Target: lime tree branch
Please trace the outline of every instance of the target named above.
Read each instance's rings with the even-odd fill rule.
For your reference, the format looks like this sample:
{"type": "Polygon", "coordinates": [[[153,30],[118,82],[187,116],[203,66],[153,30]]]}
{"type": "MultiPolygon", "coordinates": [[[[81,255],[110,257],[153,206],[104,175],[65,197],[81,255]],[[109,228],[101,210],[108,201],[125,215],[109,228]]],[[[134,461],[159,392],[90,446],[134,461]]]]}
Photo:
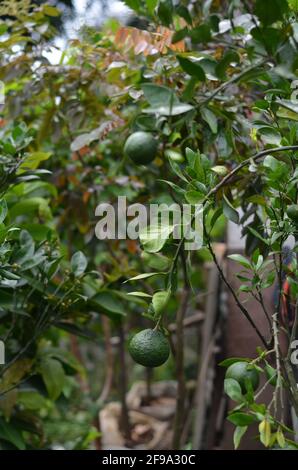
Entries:
{"type": "Polygon", "coordinates": [[[268,59],[266,58],[249,67],[248,67],[238,74],[232,77],[226,82],[225,82],[217,88],[208,96],[205,99],[198,103],[199,108],[200,107],[205,106],[211,101],[220,93],[226,89],[226,88],[242,79],[246,74],[267,63],[268,59]]]}
{"type": "Polygon", "coordinates": [[[252,161],[256,163],[264,157],[273,153],[292,151],[298,150],[298,145],[291,146],[286,146],[273,148],[264,150],[247,159],[242,162],[237,166],[218,183],[207,195],[204,201],[205,202],[213,195],[215,194],[225,185],[240,171],[244,168],[252,163],[252,161]]]}
{"type": "Polygon", "coordinates": [[[187,269],[184,248],[181,252],[181,259],[183,271],[184,287],[182,293],[180,307],[178,310],[176,320],[176,367],[177,389],[177,395],[175,416],[174,421],[173,438],[172,445],[173,449],[180,449],[182,442],[181,443],[185,418],[185,397],[186,389],[184,367],[184,320],[187,310],[190,293],[190,286],[187,273],[187,269]]]}
{"type": "Polygon", "coordinates": [[[240,301],[235,291],[231,285],[228,281],[218,261],[213,249],[210,241],[208,237],[207,240],[207,245],[212,257],[215,264],[223,281],[230,292],[236,303],[238,307],[244,315],[253,328],[267,350],[268,348],[268,344],[265,338],[251,317],[248,311],[243,305],[240,301]]]}
{"type": "MultiPolygon", "coordinates": [[[[212,189],[208,193],[202,202],[205,204],[209,201],[211,197],[218,193],[221,188],[230,182],[230,180],[244,168],[253,162],[257,163],[265,157],[265,156],[281,152],[294,151],[298,150],[298,145],[291,146],[283,146],[264,150],[243,161],[228,174],[212,189]]],[[[239,300],[237,295],[227,280],[219,264],[208,237],[207,236],[209,250],[223,280],[230,291],[238,306],[258,335],[267,350],[269,348],[266,340],[251,317],[247,310],[239,300]]],[[[174,275],[177,265],[180,253],[184,248],[185,237],[182,237],[178,245],[174,256],[169,274],[169,280],[171,285],[173,275],[174,275]]],[[[191,224],[194,222],[196,215],[195,213],[191,220],[191,224]]]]}

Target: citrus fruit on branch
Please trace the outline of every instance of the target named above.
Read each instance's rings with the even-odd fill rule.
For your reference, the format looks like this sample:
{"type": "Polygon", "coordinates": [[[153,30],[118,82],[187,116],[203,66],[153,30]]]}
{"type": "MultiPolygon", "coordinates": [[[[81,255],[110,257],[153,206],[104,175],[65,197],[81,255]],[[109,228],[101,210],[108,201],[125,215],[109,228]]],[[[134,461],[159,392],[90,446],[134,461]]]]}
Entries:
{"type": "Polygon", "coordinates": [[[251,383],[253,390],[257,389],[259,385],[259,372],[255,369],[249,368],[249,364],[246,362],[239,362],[234,363],[228,367],[225,377],[227,379],[234,379],[240,384],[243,395],[248,392],[246,384],[247,381],[251,383]]]}
{"type": "Polygon", "coordinates": [[[134,163],[146,165],[154,160],[157,154],[158,146],[156,139],[150,133],[142,131],[138,131],[130,135],[126,141],[124,147],[124,152],[134,163]]]}
{"type": "Polygon", "coordinates": [[[157,367],[165,363],[169,357],[170,351],[170,347],[168,341],[161,331],[150,329],[145,329],[136,334],[131,340],[129,346],[129,351],[133,359],[138,363],[146,367],[157,367]]]}
{"type": "Polygon", "coordinates": [[[296,204],[291,204],[287,209],[287,214],[289,218],[298,223],[298,205],[296,204]]]}

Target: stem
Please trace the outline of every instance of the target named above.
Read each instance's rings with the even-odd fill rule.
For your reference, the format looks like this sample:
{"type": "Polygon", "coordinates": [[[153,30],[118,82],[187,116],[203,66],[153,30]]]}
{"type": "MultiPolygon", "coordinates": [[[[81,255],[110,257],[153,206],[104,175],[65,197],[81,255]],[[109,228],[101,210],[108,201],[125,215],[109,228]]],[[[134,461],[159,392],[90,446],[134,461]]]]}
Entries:
{"type": "Polygon", "coordinates": [[[248,73],[256,68],[265,64],[269,61],[268,60],[267,58],[247,68],[237,75],[234,76],[226,82],[221,85],[209,96],[200,103],[199,104],[200,107],[206,105],[216,97],[220,92],[225,90],[228,86],[238,81],[242,78],[248,73]]]}
{"type": "Polygon", "coordinates": [[[184,319],[187,309],[190,292],[190,288],[187,274],[187,270],[184,249],[181,253],[182,265],[183,269],[184,285],[180,307],[177,313],[176,324],[176,366],[177,388],[177,393],[176,408],[174,422],[174,428],[172,445],[173,449],[178,450],[181,448],[181,439],[183,431],[185,412],[185,398],[186,390],[184,368],[184,319]]]}
{"type": "Polygon", "coordinates": [[[103,404],[107,399],[111,390],[113,382],[113,377],[114,373],[113,372],[114,367],[113,351],[111,341],[111,334],[110,319],[103,315],[102,318],[102,325],[104,334],[105,352],[106,358],[105,356],[106,368],[105,381],[99,398],[97,403],[103,404]]]}
{"type": "Polygon", "coordinates": [[[282,377],[281,360],[279,343],[278,318],[278,312],[277,312],[272,316],[273,320],[273,330],[274,348],[276,361],[277,379],[276,385],[273,396],[273,399],[275,415],[275,417],[277,413],[278,399],[278,392],[280,391],[281,404],[283,408],[283,406],[282,387],[281,389],[282,381],[282,377]]]}
{"type": "Polygon", "coordinates": [[[291,146],[286,146],[273,148],[264,150],[247,159],[242,162],[236,167],[217,184],[207,195],[204,201],[208,200],[211,196],[217,193],[222,186],[226,185],[229,180],[242,169],[248,165],[252,162],[256,162],[264,157],[273,153],[275,153],[294,150],[298,150],[298,145],[291,146]]]}
{"type": "Polygon", "coordinates": [[[253,320],[250,315],[246,308],[243,306],[233,288],[228,281],[225,276],[220,265],[219,264],[217,259],[210,242],[208,238],[207,244],[215,264],[223,281],[228,289],[232,295],[236,303],[239,308],[251,325],[259,337],[266,349],[268,349],[268,345],[266,340],[253,320]]]}
{"type": "Polygon", "coordinates": [[[184,287],[182,294],[181,304],[177,314],[176,323],[177,327],[176,332],[176,367],[177,389],[177,393],[176,408],[174,422],[174,428],[172,446],[173,449],[178,450],[181,448],[181,438],[183,430],[185,411],[185,395],[186,391],[184,369],[184,341],[183,322],[187,307],[190,292],[188,288],[184,287]]]}
{"type": "Polygon", "coordinates": [[[121,406],[121,416],[120,427],[126,441],[130,441],[130,425],[129,416],[126,398],[127,387],[126,366],[125,353],[125,349],[124,345],[125,341],[123,325],[122,320],[119,325],[119,354],[120,364],[119,383],[121,406]]]}
{"type": "Polygon", "coordinates": [[[297,385],[292,367],[292,365],[290,360],[288,357],[284,359],[284,365],[289,383],[290,383],[291,401],[293,406],[295,410],[296,415],[298,418],[298,392],[297,385]]]}
{"type": "Polygon", "coordinates": [[[257,301],[258,301],[261,306],[263,310],[265,315],[268,322],[268,324],[270,328],[271,331],[272,329],[272,322],[268,311],[265,304],[263,296],[261,290],[260,291],[258,287],[257,290],[258,296],[255,297],[257,301]]]}
{"type": "MultiPolygon", "coordinates": [[[[295,378],[291,361],[291,345],[293,341],[297,338],[298,328],[298,298],[295,307],[295,315],[294,322],[292,328],[288,350],[287,356],[284,360],[284,365],[286,372],[290,385],[291,398],[292,404],[295,410],[296,415],[298,418],[298,390],[296,380],[295,378]]],[[[297,259],[298,258],[298,254],[296,254],[297,259]]],[[[297,243],[297,236],[296,241],[297,243]]]]}

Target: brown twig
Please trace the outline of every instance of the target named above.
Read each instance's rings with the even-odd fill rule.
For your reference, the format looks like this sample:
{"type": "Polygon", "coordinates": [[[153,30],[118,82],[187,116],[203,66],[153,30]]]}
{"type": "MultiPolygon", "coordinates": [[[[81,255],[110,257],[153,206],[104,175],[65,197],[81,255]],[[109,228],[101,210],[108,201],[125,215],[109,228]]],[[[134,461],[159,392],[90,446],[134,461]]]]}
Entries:
{"type": "Polygon", "coordinates": [[[131,431],[129,416],[128,408],[126,399],[127,387],[127,379],[126,375],[127,367],[126,369],[125,346],[125,338],[123,324],[120,320],[119,329],[119,364],[120,368],[119,373],[119,384],[121,407],[121,418],[120,427],[126,441],[129,442],[130,440],[130,429],[131,431]]]}
{"type": "Polygon", "coordinates": [[[186,390],[184,368],[184,326],[183,324],[188,304],[190,292],[190,286],[188,281],[186,263],[184,252],[183,250],[181,254],[184,280],[184,287],[182,293],[181,303],[177,313],[176,322],[176,366],[177,388],[177,395],[175,416],[174,421],[174,425],[172,446],[174,450],[179,450],[181,446],[181,440],[183,429],[185,414],[185,398],[186,390]]]}
{"type": "Polygon", "coordinates": [[[238,307],[244,315],[251,325],[267,350],[268,346],[268,345],[266,340],[253,320],[247,310],[240,301],[232,286],[231,285],[224,274],[222,269],[213,250],[212,246],[208,238],[207,241],[207,245],[212,257],[221,277],[221,278],[232,295],[238,307]]]}
{"type": "Polygon", "coordinates": [[[111,341],[111,333],[110,322],[109,318],[102,314],[102,324],[103,328],[105,345],[106,363],[106,367],[105,382],[98,400],[100,404],[104,403],[107,399],[111,389],[113,382],[113,362],[114,364],[113,355],[113,351],[111,341]]]}

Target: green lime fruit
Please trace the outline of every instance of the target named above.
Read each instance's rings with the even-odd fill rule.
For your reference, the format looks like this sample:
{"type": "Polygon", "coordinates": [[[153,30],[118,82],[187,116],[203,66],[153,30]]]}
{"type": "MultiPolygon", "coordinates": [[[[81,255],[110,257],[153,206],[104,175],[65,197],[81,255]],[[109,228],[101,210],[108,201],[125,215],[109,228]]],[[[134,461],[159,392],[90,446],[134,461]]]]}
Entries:
{"type": "Polygon", "coordinates": [[[135,335],[131,340],[129,346],[129,351],[133,359],[138,363],[146,367],[157,367],[165,363],[169,357],[170,351],[170,347],[168,341],[162,332],[156,330],[150,329],[145,329],[135,335]]]}
{"type": "Polygon", "coordinates": [[[252,384],[253,391],[257,389],[259,385],[259,372],[255,369],[249,369],[248,366],[249,364],[246,362],[236,362],[229,366],[226,372],[226,379],[234,379],[240,384],[242,392],[244,394],[248,391],[246,385],[246,379],[252,384]]]}
{"type": "Polygon", "coordinates": [[[126,141],[124,147],[124,153],[129,156],[134,163],[144,165],[148,164],[154,160],[157,154],[158,146],[157,140],[148,132],[139,131],[130,135],[126,141]]]}
{"type": "Polygon", "coordinates": [[[287,209],[287,214],[289,218],[296,222],[298,222],[298,205],[296,204],[292,204],[294,205],[290,205],[287,209]]]}

